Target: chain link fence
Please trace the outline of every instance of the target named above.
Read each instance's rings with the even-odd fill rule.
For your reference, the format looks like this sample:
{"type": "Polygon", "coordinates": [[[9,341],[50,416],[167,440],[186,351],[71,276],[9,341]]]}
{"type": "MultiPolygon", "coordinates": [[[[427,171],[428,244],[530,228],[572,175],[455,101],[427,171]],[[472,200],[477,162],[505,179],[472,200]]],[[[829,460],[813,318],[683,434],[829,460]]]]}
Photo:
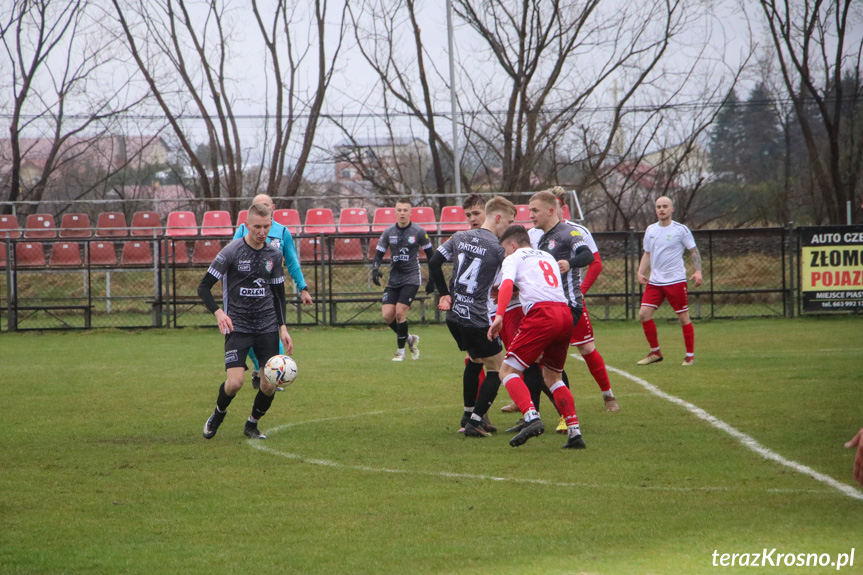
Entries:
{"type": "MultiPolygon", "coordinates": [[[[0,247],[0,331],[65,329],[212,326],[215,322],[197,297],[197,287],[215,254],[229,239],[192,239],[159,237],[111,242],[99,239],[33,241],[6,238],[0,247]]],[[[702,230],[693,232],[703,259],[703,285],[689,290],[691,316],[696,319],[744,317],[793,317],[797,311],[798,248],[794,229],[764,228],[760,229],[702,230]]],[[[316,303],[304,307],[288,281],[288,322],[293,326],[332,325],[378,325],[382,288],[371,283],[371,264],[379,235],[301,235],[295,239],[303,273],[316,303]]],[[[641,253],[642,232],[601,232],[593,234],[602,256],[603,270],[585,299],[592,321],[636,319],[643,287],[635,279],[641,253]]],[[[444,321],[437,308],[435,295],[426,295],[422,286],[408,316],[411,322],[432,323],[444,321]]],[[[656,318],[674,319],[674,314],[668,305],[657,310],[656,318]]],[[[432,235],[435,248],[449,236],[432,235]]],[[[427,266],[422,265],[423,287],[428,278],[427,266]]]]}

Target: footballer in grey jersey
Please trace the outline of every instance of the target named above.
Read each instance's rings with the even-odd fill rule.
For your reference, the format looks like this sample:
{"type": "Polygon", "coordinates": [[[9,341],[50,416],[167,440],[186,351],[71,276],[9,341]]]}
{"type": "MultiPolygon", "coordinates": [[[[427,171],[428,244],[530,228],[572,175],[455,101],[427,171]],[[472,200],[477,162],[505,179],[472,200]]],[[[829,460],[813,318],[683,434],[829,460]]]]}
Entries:
{"type": "Polygon", "coordinates": [[[447,312],[447,320],[466,327],[489,328],[488,303],[495,278],[505,256],[505,252],[496,235],[488,229],[479,228],[458,232],[438,248],[438,252],[448,261],[453,261],[453,269],[449,289],[452,300],[452,307],[447,312]]]}
{"type": "MultiPolygon", "coordinates": [[[[571,260],[576,257],[576,250],[582,246],[588,247],[578,229],[564,221],[560,221],[553,227],[543,234],[537,245],[538,249],[548,252],[557,260],[571,260]]],[[[562,275],[563,287],[569,305],[573,308],[577,308],[583,306],[583,295],[580,288],[581,280],[581,268],[571,264],[569,271],[562,275]]]]}
{"type": "Polygon", "coordinates": [[[431,241],[425,229],[412,222],[405,227],[401,227],[397,224],[390,225],[380,236],[375,257],[375,263],[379,265],[388,248],[391,255],[391,265],[387,286],[395,288],[407,285],[419,286],[422,282],[422,278],[419,261],[419,250],[430,251],[432,247],[431,241]]]}
{"type": "Polygon", "coordinates": [[[277,310],[270,286],[284,283],[281,251],[270,244],[265,244],[262,248],[257,250],[248,245],[243,238],[238,238],[227,245],[216,257],[207,272],[222,282],[223,309],[232,319],[235,331],[243,333],[261,333],[277,331],[280,325],[285,324],[284,309],[277,310]]]}

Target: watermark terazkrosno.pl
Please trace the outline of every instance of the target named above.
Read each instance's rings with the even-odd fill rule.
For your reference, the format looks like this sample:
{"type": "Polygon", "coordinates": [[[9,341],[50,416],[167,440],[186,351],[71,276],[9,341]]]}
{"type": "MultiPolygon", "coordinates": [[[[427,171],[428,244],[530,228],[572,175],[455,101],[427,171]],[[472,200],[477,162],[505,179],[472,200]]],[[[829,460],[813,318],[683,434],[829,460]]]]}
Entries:
{"type": "Polygon", "coordinates": [[[712,565],[716,567],[797,567],[832,566],[839,570],[845,567],[850,567],[854,565],[855,549],[851,549],[849,553],[839,553],[835,555],[827,553],[789,553],[781,552],[774,548],[770,549],[764,548],[759,552],[725,553],[715,550],[712,555],[712,565]]]}

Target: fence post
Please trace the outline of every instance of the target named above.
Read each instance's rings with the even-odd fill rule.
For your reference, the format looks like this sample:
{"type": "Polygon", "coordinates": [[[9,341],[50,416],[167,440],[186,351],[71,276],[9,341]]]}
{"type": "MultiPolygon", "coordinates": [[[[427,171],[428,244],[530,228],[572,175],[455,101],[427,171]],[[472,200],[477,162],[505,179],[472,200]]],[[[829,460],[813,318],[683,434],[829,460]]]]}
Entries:
{"type": "Polygon", "coordinates": [[[786,225],[787,235],[785,239],[785,246],[788,256],[788,286],[783,297],[787,300],[787,316],[791,318],[795,318],[795,303],[798,299],[795,295],[795,266],[796,244],[794,230],[794,222],[792,221],[786,225]]]}
{"type": "Polygon", "coordinates": [[[12,301],[17,291],[14,286],[15,278],[15,273],[13,273],[14,257],[14,247],[8,235],[5,240],[7,251],[6,269],[7,279],[7,330],[11,332],[17,330],[17,320],[15,308],[16,304],[12,301]]]}
{"type": "Polygon", "coordinates": [[[627,249],[625,251],[627,261],[625,267],[627,271],[626,286],[626,290],[628,294],[626,298],[626,318],[630,320],[630,310],[632,313],[632,319],[637,319],[639,303],[638,298],[638,286],[639,284],[637,276],[638,246],[635,235],[635,231],[634,227],[630,227],[627,236],[627,249]]]}

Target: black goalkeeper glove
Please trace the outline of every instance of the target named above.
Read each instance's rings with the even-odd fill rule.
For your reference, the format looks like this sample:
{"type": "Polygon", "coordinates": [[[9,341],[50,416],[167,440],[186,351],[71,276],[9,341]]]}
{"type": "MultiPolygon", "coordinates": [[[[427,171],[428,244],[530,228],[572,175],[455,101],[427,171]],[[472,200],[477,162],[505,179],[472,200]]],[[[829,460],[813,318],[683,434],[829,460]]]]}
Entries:
{"type": "Polygon", "coordinates": [[[425,288],[426,294],[430,294],[434,293],[436,289],[436,285],[434,279],[430,278],[425,288]]]}
{"type": "Polygon", "coordinates": [[[376,268],[375,267],[372,271],[372,281],[375,285],[380,286],[380,280],[382,277],[382,273],[376,268]]]}

